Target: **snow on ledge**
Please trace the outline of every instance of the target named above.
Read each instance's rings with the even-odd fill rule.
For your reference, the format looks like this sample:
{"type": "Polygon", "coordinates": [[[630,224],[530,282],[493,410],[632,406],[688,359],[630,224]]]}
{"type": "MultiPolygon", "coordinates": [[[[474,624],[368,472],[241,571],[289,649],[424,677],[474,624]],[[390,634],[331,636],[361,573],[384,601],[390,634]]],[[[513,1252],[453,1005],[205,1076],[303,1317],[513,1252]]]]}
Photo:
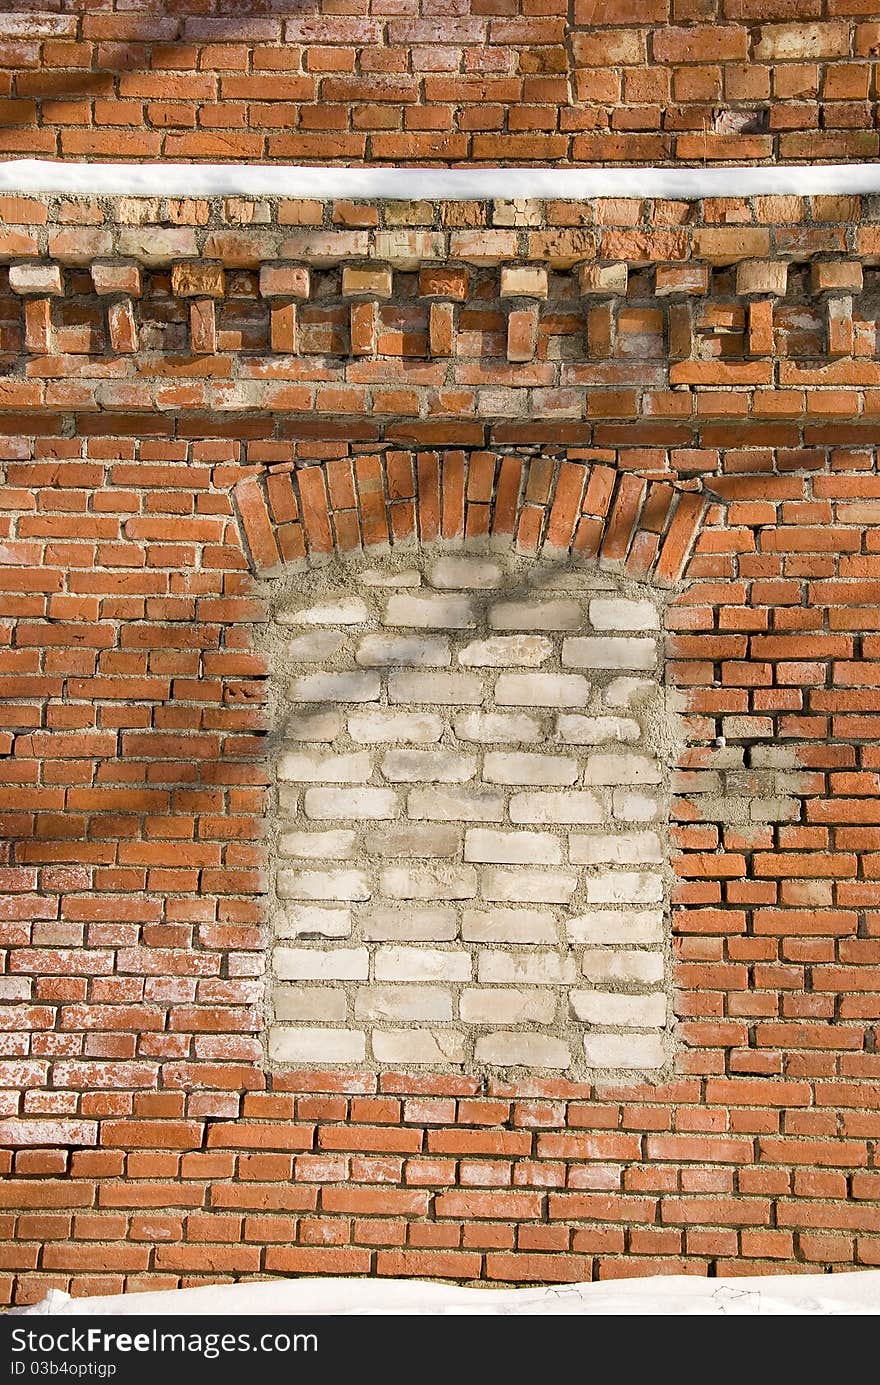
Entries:
{"type": "Polygon", "coordinates": [[[160,1292],[74,1299],[54,1289],[38,1305],[11,1311],[18,1316],[317,1315],[383,1316],[416,1315],[677,1315],[880,1315],[880,1270],[853,1273],[788,1275],[714,1279],[686,1276],[669,1276],[515,1289],[475,1288],[418,1280],[336,1278],[265,1281],[160,1292]]]}
{"type": "Polygon", "coordinates": [[[24,159],[0,161],[0,192],[65,194],[196,197],[247,195],[296,197],[424,200],[541,199],[581,200],[596,197],[639,197],[694,199],[719,196],[857,194],[880,193],[880,163],[692,168],[625,167],[578,169],[519,168],[329,167],[242,164],[132,163],[82,163],[24,159]]]}

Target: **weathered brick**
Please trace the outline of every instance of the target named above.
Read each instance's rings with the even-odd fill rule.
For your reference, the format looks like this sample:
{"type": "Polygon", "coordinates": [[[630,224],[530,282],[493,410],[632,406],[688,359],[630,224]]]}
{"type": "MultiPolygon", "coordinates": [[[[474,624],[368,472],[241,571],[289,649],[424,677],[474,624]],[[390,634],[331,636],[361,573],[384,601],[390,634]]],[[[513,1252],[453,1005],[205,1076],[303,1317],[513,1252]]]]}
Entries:
{"type": "Polygon", "coordinates": [[[9,271],[9,286],[14,293],[23,295],[60,296],[64,292],[60,267],[55,264],[42,265],[25,263],[11,265],[9,271]]]}

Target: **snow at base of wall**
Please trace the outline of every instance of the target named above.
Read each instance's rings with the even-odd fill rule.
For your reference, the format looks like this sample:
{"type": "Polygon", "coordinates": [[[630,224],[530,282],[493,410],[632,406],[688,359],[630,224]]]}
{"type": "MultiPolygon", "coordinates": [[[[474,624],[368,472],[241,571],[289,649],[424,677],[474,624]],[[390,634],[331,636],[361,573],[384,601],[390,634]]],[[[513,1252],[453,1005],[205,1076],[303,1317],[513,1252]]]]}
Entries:
{"type": "Polygon", "coordinates": [[[97,163],[23,159],[0,161],[0,192],[59,193],[90,196],[113,195],[193,197],[259,195],[296,197],[425,200],[542,199],[580,200],[595,197],[699,198],[716,196],[859,194],[880,193],[880,163],[692,168],[629,167],[579,169],[517,168],[330,167],[239,164],[131,163],[97,163]]]}
{"type": "Polygon", "coordinates": [[[353,1316],[448,1315],[880,1315],[880,1270],[828,1275],[819,1274],[713,1279],[673,1276],[514,1289],[470,1288],[425,1281],[382,1279],[295,1279],[216,1286],[173,1291],[75,1299],[54,1289],[37,1306],[11,1311],[19,1316],[246,1315],[349,1315],[353,1316]]]}

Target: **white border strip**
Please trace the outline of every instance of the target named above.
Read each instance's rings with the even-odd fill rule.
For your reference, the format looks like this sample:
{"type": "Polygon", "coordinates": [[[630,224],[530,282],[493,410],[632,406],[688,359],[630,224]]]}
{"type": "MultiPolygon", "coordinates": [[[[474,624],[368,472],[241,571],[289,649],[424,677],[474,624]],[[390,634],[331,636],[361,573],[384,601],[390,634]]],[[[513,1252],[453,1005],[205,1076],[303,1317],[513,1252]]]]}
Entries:
{"type": "Polygon", "coordinates": [[[101,196],[106,195],[200,197],[235,195],[334,198],[426,200],[541,199],[581,200],[596,197],[698,198],[774,195],[870,194],[880,192],[880,163],[692,168],[624,167],[583,169],[513,168],[368,168],[241,164],[121,163],[82,163],[24,159],[0,161],[0,192],[101,196]]]}

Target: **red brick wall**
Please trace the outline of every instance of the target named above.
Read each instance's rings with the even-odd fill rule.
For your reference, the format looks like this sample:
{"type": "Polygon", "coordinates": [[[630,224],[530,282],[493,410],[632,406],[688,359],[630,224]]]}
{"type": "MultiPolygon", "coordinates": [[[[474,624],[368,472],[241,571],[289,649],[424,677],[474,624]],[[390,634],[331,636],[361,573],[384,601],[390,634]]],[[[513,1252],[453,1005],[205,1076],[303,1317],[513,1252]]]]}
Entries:
{"type": "Polygon", "coordinates": [[[462,3],[314,3],[310,5],[239,3],[222,15],[214,3],[170,1],[127,7],[70,0],[59,13],[54,5],[9,9],[0,16],[0,152],[8,155],[99,159],[403,163],[680,163],[860,160],[878,157],[876,62],[880,48],[877,8],[866,0],[577,0],[467,0],[462,3]]]}
{"type": "Polygon", "coordinates": [[[876,1159],[880,934],[878,683],[877,224],[858,198],[447,205],[271,203],[263,226],[247,202],[88,202],[6,199],[0,325],[0,666],[2,782],[0,1121],[3,1297],[31,1300],[53,1284],[83,1293],[260,1273],[420,1274],[514,1282],[685,1270],[701,1275],[878,1264],[876,1159]],[[252,577],[322,553],[412,538],[431,544],[439,533],[454,544],[489,533],[529,554],[541,547],[666,584],[684,576],[669,618],[668,677],[689,696],[691,743],[678,769],[674,929],[678,1053],[674,1078],[657,1086],[343,1071],[268,1074],[263,1063],[265,670],[250,641],[265,608],[252,577]]]}

